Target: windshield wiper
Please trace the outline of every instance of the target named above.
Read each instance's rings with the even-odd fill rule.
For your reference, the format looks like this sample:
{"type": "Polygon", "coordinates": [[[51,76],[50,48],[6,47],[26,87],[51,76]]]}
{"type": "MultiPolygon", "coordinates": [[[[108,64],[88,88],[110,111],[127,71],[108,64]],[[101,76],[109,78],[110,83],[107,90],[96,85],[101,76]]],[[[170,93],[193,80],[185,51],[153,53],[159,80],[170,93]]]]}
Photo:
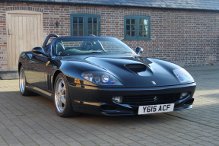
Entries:
{"type": "Polygon", "coordinates": [[[101,53],[105,53],[105,51],[88,51],[90,52],[85,52],[90,54],[101,53]]]}

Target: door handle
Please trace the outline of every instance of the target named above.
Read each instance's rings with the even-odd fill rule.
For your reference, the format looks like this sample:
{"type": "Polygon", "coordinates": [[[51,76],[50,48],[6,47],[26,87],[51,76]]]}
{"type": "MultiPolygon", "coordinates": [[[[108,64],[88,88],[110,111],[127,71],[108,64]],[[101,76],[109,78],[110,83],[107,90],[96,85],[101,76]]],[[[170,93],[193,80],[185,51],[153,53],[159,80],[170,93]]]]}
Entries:
{"type": "Polygon", "coordinates": [[[9,28],[8,30],[8,35],[12,35],[12,34],[9,28]]]}
{"type": "Polygon", "coordinates": [[[32,64],[36,62],[33,61],[31,59],[29,63],[32,64]]]}

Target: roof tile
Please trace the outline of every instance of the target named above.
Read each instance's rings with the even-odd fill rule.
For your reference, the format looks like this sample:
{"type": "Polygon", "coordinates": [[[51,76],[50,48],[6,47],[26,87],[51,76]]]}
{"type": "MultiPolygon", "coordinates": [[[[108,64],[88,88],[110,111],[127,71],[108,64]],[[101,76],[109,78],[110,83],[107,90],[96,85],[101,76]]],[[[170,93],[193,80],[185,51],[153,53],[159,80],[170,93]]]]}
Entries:
{"type": "Polygon", "coordinates": [[[8,0],[11,1],[30,2],[36,2],[63,3],[81,4],[88,5],[104,5],[123,6],[144,7],[164,8],[183,9],[188,9],[207,10],[219,10],[219,0],[8,0]]]}

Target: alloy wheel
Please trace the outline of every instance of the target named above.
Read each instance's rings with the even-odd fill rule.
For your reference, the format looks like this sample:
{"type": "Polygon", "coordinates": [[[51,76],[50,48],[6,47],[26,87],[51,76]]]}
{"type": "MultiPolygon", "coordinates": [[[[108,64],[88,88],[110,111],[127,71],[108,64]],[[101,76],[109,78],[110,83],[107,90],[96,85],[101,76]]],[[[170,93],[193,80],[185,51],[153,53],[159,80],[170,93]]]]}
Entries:
{"type": "Polygon", "coordinates": [[[24,72],[22,68],[20,69],[19,78],[19,82],[20,92],[22,93],[26,92],[25,91],[26,82],[24,72]]]}
{"type": "Polygon", "coordinates": [[[55,105],[59,113],[63,113],[64,109],[65,111],[66,105],[66,86],[64,80],[61,78],[59,78],[56,83],[55,90],[55,105]]]}

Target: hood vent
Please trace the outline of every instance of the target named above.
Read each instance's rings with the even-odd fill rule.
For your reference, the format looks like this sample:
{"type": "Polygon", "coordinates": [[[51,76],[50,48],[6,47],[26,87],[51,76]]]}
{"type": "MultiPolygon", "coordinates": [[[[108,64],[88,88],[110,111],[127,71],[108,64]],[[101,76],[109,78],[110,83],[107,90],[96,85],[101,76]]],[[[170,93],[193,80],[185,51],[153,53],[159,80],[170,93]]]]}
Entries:
{"type": "Polygon", "coordinates": [[[125,67],[134,72],[138,73],[139,72],[146,71],[147,68],[148,67],[143,64],[128,64],[126,65],[125,66],[125,67]]]}

